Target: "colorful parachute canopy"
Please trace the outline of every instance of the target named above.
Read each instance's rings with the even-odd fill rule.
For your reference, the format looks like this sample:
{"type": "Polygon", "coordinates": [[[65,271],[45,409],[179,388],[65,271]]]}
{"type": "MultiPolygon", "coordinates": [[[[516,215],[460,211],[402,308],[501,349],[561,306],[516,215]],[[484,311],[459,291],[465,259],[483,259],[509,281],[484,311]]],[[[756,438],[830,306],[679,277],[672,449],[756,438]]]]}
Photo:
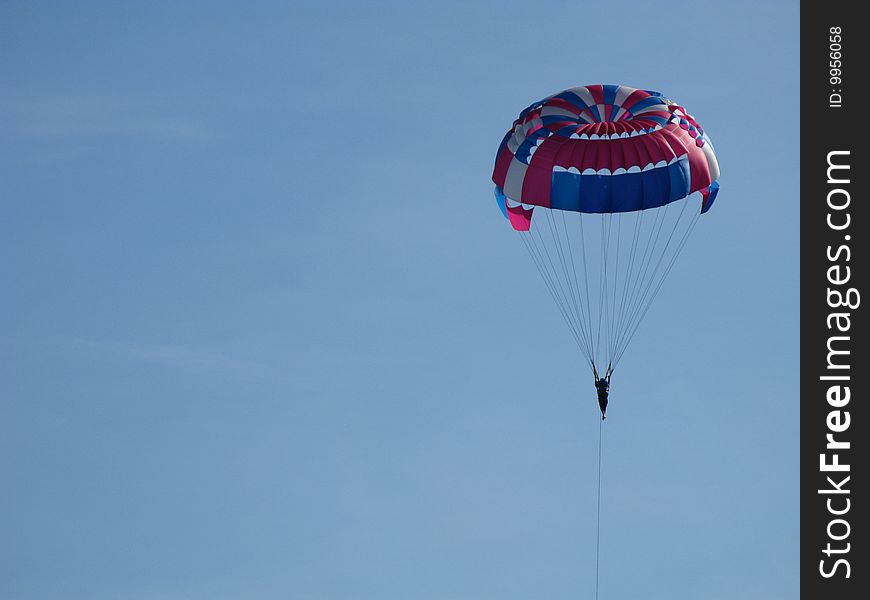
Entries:
{"type": "Polygon", "coordinates": [[[505,197],[520,203],[556,209],[590,213],[609,213],[635,211],[662,206],[700,190],[705,198],[701,212],[706,212],[714,200],[718,186],[710,187],[719,178],[719,168],[712,146],[703,129],[685,109],[656,92],[615,85],[595,85],[569,89],[533,104],[522,111],[499,147],[492,179],[505,197]]]}
{"type": "Polygon", "coordinates": [[[701,126],[684,108],[657,92],[616,85],[595,85],[571,88],[524,108],[499,145],[492,177],[498,206],[517,231],[586,358],[602,372],[619,361],[694,227],[698,216],[710,209],[718,193],[719,168],[712,144],[701,126]],[[700,210],[686,210],[693,192],[701,192],[700,210]],[[536,208],[548,209],[541,214],[533,214],[536,208]]]}

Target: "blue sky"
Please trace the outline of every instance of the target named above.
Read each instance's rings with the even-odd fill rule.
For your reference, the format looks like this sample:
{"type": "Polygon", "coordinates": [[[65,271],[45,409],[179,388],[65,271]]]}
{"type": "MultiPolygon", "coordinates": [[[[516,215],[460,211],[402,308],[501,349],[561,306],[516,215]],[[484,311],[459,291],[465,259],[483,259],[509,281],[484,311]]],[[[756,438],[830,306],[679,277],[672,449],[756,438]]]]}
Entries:
{"type": "Polygon", "coordinates": [[[490,179],[494,150],[516,113],[531,101],[573,85],[606,82],[663,90],[689,109],[713,138],[723,172],[717,205],[704,216],[620,366],[606,425],[602,505],[601,598],[786,600],[798,591],[798,2],[535,3],[465,1],[428,3],[193,3],[0,3],[0,303],[0,596],[13,600],[217,600],[241,598],[319,600],[592,598],[594,588],[597,404],[577,349],[521,247],[494,205],[490,179]]]}

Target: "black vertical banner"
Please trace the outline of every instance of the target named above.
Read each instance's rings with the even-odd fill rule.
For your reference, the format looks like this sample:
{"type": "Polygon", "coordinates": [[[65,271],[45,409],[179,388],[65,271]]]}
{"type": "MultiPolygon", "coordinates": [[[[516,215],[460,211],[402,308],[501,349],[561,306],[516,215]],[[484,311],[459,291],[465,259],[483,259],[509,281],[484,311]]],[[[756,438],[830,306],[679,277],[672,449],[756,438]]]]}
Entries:
{"type": "Polygon", "coordinates": [[[866,239],[870,234],[870,211],[867,207],[870,172],[867,153],[867,96],[861,95],[859,85],[870,65],[867,55],[868,30],[857,12],[862,3],[817,2],[801,4],[801,201],[801,592],[804,597],[844,600],[866,598],[870,587],[870,564],[867,559],[870,536],[866,530],[868,493],[859,493],[870,486],[870,473],[859,457],[868,441],[868,412],[864,407],[870,392],[870,360],[865,302],[870,303],[866,284],[870,267],[866,239]]]}

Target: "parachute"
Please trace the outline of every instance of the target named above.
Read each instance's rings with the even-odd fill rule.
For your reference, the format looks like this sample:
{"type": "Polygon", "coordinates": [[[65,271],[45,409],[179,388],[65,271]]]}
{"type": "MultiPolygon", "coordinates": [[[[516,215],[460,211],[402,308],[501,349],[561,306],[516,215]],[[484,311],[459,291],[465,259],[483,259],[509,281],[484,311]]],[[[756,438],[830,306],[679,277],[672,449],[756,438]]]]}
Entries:
{"type": "Polygon", "coordinates": [[[701,215],[709,210],[718,195],[719,167],[711,141],[696,120],[683,107],[657,92],[616,85],[592,85],[568,89],[532,104],[521,112],[499,145],[492,177],[498,206],[523,243],[595,377],[606,381],[625,353],[701,215]]]}

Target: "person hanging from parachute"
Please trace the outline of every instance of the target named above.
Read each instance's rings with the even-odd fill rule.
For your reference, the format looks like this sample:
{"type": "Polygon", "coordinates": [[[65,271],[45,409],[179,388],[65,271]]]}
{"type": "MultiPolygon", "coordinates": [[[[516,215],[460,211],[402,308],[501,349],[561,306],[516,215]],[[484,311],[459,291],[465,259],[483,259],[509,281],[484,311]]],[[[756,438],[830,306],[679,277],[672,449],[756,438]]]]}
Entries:
{"type": "Polygon", "coordinates": [[[708,212],[719,192],[719,167],[712,143],[701,125],[686,109],[659,92],[620,85],[591,85],[571,88],[539,100],[522,110],[498,146],[492,177],[499,209],[519,236],[593,373],[601,416],[605,420],[613,368],[619,363],[701,214],[708,212]],[[609,365],[601,377],[595,365],[609,365]]]}
{"type": "Polygon", "coordinates": [[[610,379],[612,372],[611,366],[608,366],[607,372],[603,377],[599,377],[596,367],[593,364],[593,372],[595,381],[595,385],[598,398],[598,402],[601,413],[602,420],[606,420],[606,411],[608,403],[608,399],[610,383],[610,379]]]}

